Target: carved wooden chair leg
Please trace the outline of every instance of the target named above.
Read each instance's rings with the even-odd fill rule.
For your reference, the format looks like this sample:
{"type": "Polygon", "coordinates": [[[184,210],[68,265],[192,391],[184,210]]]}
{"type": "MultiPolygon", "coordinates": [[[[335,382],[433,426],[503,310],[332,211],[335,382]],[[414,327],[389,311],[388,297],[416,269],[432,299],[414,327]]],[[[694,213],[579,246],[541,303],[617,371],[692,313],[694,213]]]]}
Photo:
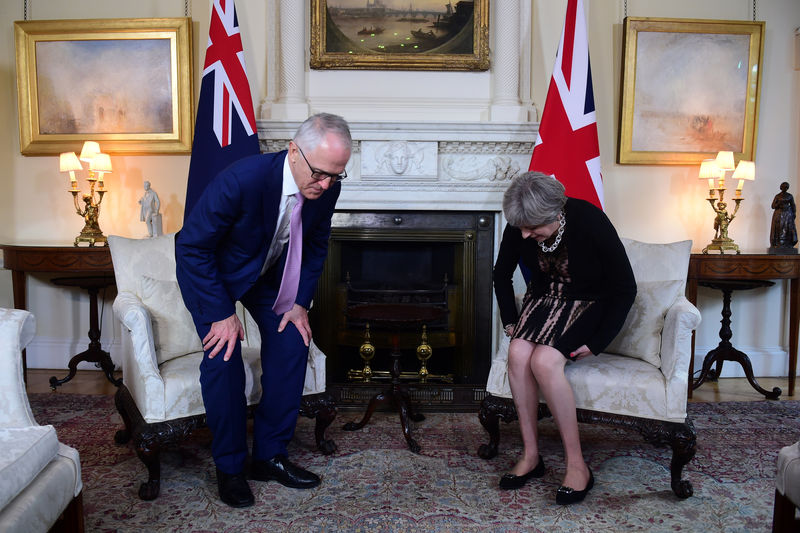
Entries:
{"type": "Polygon", "coordinates": [[[325,392],[316,394],[303,396],[301,401],[300,414],[307,417],[316,419],[315,428],[315,441],[320,452],[325,455],[329,455],[333,453],[337,450],[337,446],[333,440],[325,438],[325,431],[335,418],[337,414],[335,400],[332,394],[328,392],[325,392]]]}
{"type": "Polygon", "coordinates": [[[123,391],[123,387],[117,390],[114,397],[116,408],[122,419],[124,424],[124,428],[116,432],[114,439],[116,444],[124,444],[130,441],[133,430],[133,424],[131,418],[126,409],[124,401],[122,397],[123,391]]]}
{"type": "Polygon", "coordinates": [[[160,446],[157,442],[148,444],[144,442],[136,442],[136,452],[138,457],[145,465],[148,471],[148,481],[141,484],[138,493],[141,500],[153,500],[159,495],[160,487],[160,446]]]}
{"type": "Polygon", "coordinates": [[[490,459],[497,456],[500,437],[499,432],[499,422],[501,418],[506,424],[517,419],[516,412],[513,403],[510,399],[496,397],[489,394],[485,397],[481,403],[479,414],[479,419],[484,428],[489,434],[489,442],[480,446],[478,450],[479,457],[486,459],[490,459]]]}
{"type": "Polygon", "coordinates": [[[673,452],[673,456],[671,462],[671,487],[676,496],[683,499],[690,497],[693,493],[693,488],[690,481],[681,479],[683,468],[694,456],[696,452],[696,433],[691,421],[687,420],[685,424],[673,424],[672,436],[670,444],[673,452]]]}

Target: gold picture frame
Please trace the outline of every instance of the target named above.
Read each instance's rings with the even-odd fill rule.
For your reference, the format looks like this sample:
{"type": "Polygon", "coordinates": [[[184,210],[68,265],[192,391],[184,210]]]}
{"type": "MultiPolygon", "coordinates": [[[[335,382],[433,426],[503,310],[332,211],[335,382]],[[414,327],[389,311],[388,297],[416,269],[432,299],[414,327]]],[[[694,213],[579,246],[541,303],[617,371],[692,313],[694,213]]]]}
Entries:
{"type": "Polygon", "coordinates": [[[437,0],[416,1],[405,13],[388,2],[366,2],[366,7],[328,7],[328,0],[311,0],[311,49],[310,68],[315,69],[429,70],[456,71],[479,71],[489,69],[488,27],[489,17],[488,0],[451,2],[444,13],[437,12],[447,3],[437,0]]]}
{"type": "Polygon", "coordinates": [[[20,150],[23,155],[46,155],[79,150],[85,140],[101,141],[104,152],[114,154],[191,153],[194,121],[193,112],[191,18],[176,18],[43,20],[15,22],[16,61],[19,117],[20,150]]]}
{"type": "Polygon", "coordinates": [[[765,23],[744,21],[626,17],[624,22],[623,65],[617,162],[621,164],[697,164],[723,150],[733,151],[737,159],[753,160],[755,155],[765,23]]]}

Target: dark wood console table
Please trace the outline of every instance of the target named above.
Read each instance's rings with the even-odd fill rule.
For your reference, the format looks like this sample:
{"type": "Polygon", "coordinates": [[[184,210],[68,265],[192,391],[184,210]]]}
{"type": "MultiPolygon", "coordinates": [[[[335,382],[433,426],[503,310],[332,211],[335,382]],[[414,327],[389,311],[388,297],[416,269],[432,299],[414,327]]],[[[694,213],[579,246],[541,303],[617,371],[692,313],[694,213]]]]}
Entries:
{"type": "MultiPolygon", "coordinates": [[[[698,282],[731,281],[742,281],[790,279],[790,295],[788,395],[794,395],[798,348],[798,331],[800,324],[800,255],[736,254],[713,255],[709,254],[691,254],[687,280],[686,295],[691,303],[696,304],[698,282]]],[[[693,333],[692,342],[692,356],[689,371],[689,388],[688,397],[692,398],[695,338],[693,333]]],[[[748,380],[753,384],[753,375],[748,375],[748,380]]]]}
{"type": "MultiPolygon", "coordinates": [[[[114,284],[114,275],[110,252],[107,247],[43,246],[0,245],[3,252],[4,267],[12,271],[12,276],[14,307],[18,309],[26,309],[26,275],[31,272],[64,274],[72,278],[87,278],[86,283],[70,279],[62,284],[82,287],[90,290],[90,340],[89,349],[73,357],[69,364],[70,375],[61,381],[51,377],[51,386],[59,385],[69,380],[74,374],[73,370],[79,361],[98,362],[111,383],[118,384],[111,373],[114,367],[109,354],[101,349],[99,341],[100,331],[97,322],[97,305],[96,296],[98,288],[114,284]]],[[[23,371],[26,379],[27,365],[25,351],[23,351],[23,371]]]]}

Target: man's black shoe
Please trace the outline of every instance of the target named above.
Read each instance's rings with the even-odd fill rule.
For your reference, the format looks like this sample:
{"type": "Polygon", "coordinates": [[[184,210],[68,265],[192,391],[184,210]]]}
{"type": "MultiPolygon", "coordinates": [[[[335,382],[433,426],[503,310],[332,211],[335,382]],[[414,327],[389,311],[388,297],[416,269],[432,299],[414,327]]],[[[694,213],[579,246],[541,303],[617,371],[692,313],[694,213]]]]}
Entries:
{"type": "Polygon", "coordinates": [[[283,455],[277,455],[271,459],[266,461],[254,460],[251,466],[251,479],[262,481],[276,480],[281,484],[290,488],[307,489],[315,487],[320,484],[320,480],[319,476],[296,465],[289,461],[287,457],[283,455]]]}
{"type": "Polygon", "coordinates": [[[254,505],[254,498],[243,472],[236,474],[228,474],[218,469],[216,471],[220,498],[223,502],[232,507],[237,508],[248,507],[254,505]]]}

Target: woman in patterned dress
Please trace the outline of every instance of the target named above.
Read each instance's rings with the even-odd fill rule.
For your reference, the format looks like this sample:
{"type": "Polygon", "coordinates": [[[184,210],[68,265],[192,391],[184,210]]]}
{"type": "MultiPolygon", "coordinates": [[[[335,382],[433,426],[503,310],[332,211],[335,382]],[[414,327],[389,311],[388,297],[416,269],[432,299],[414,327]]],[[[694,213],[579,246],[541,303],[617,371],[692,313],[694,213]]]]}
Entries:
{"type": "Polygon", "coordinates": [[[511,337],[508,359],[509,380],[520,424],[524,447],[523,455],[511,471],[500,479],[500,489],[516,489],[522,487],[528,479],[542,477],[546,471],[538,447],[537,417],[539,394],[543,396],[558,427],[565,451],[566,473],[556,495],[557,504],[580,502],[594,485],[594,476],[584,461],[580,443],[574,394],[565,376],[565,364],[600,352],[612,341],[622,327],[636,294],[634,276],[624,248],[613,226],[602,210],[585,201],[566,197],[563,185],[551,176],[536,172],[528,172],[516,177],[504,195],[503,210],[507,221],[493,274],[496,297],[506,334],[511,337]],[[531,273],[521,311],[517,311],[512,280],[513,273],[521,262],[531,273]]]}

